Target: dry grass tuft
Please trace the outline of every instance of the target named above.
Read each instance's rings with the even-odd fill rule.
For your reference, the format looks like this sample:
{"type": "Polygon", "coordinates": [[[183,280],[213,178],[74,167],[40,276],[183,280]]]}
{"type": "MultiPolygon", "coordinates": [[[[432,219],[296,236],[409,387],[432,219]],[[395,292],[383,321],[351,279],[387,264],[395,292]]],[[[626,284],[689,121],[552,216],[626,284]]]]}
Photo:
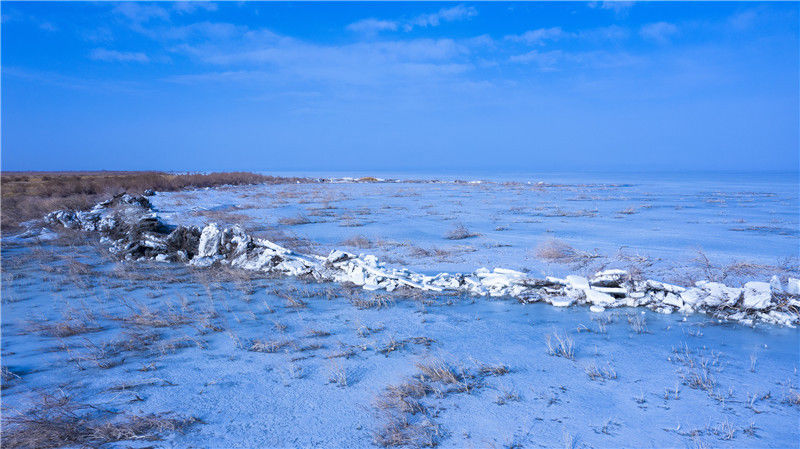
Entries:
{"type": "Polygon", "coordinates": [[[143,327],[163,328],[180,326],[192,323],[196,321],[202,321],[202,317],[198,316],[193,317],[170,310],[154,311],[145,306],[140,305],[136,311],[130,315],[119,318],[119,320],[132,325],[143,327]]]}
{"type": "Polygon", "coordinates": [[[291,217],[285,217],[278,220],[279,224],[287,226],[292,226],[308,224],[315,223],[305,215],[301,214],[291,217]]]}
{"type": "Polygon", "coordinates": [[[271,353],[275,353],[291,345],[291,341],[287,340],[255,340],[250,344],[249,351],[256,352],[271,353]]]}
{"type": "Polygon", "coordinates": [[[426,363],[415,364],[419,370],[419,380],[423,382],[439,382],[450,385],[465,385],[465,381],[472,377],[462,369],[458,369],[441,359],[434,359],[426,363]]]}
{"type": "Polygon", "coordinates": [[[790,388],[784,400],[784,402],[785,402],[791,405],[800,406],[800,392],[794,389],[790,388]]]}
{"type": "Polygon", "coordinates": [[[67,446],[97,447],[114,442],[132,440],[157,440],[160,434],[181,430],[198,421],[193,418],[182,418],[164,414],[135,415],[110,412],[95,406],[74,403],[67,395],[44,395],[36,405],[25,413],[5,418],[3,429],[3,446],[10,448],[51,448],[67,446]]]}
{"type": "Polygon", "coordinates": [[[627,316],[627,319],[631,329],[638,334],[647,333],[648,329],[646,323],[646,316],[639,314],[631,314],[627,316]]]}
{"type": "Polygon", "coordinates": [[[347,246],[363,249],[373,248],[375,245],[371,240],[363,236],[355,236],[341,242],[342,245],[347,246]]]}
{"type": "Polygon", "coordinates": [[[569,359],[574,361],[574,355],[575,349],[574,340],[565,333],[563,335],[556,331],[546,336],[546,345],[548,354],[569,359]]]}
{"type": "Polygon", "coordinates": [[[717,384],[716,379],[713,377],[708,369],[699,366],[698,368],[692,369],[687,372],[682,374],[681,379],[683,383],[691,388],[706,391],[711,391],[717,384]]]}
{"type": "Polygon", "coordinates": [[[355,296],[350,298],[350,301],[352,305],[359,309],[378,309],[387,308],[394,305],[394,299],[387,295],[372,295],[368,297],[355,296]]]}
{"type": "Polygon", "coordinates": [[[405,347],[407,340],[397,340],[394,336],[390,336],[389,339],[385,345],[378,349],[378,353],[380,353],[388,356],[389,353],[399,350],[405,347]]]}
{"type": "Polygon", "coordinates": [[[312,337],[320,338],[327,337],[331,335],[331,333],[327,331],[318,329],[309,329],[307,332],[307,336],[312,337]]]}
{"type": "Polygon", "coordinates": [[[125,360],[124,354],[129,353],[153,353],[153,350],[161,340],[162,336],[157,333],[151,332],[125,331],[117,338],[113,340],[96,343],[88,339],[84,338],[82,350],[71,355],[71,360],[81,369],[87,369],[83,364],[87,363],[103,369],[109,369],[123,364],[125,360]]]}
{"type": "Polygon", "coordinates": [[[447,233],[446,238],[450,240],[460,240],[475,237],[480,235],[480,234],[472,232],[462,224],[460,224],[453,229],[447,233]]]}
{"type": "Polygon", "coordinates": [[[484,375],[500,376],[510,373],[510,368],[505,364],[501,363],[492,365],[479,363],[478,369],[480,373],[484,375]]]}
{"type": "Polygon", "coordinates": [[[503,405],[510,402],[516,402],[521,400],[522,398],[518,391],[514,389],[509,389],[503,388],[500,392],[496,397],[494,402],[498,405],[503,405]]]}
{"type": "Polygon", "coordinates": [[[287,308],[296,309],[304,309],[308,307],[308,304],[304,301],[298,298],[292,297],[286,297],[286,306],[287,308]]]}
{"type": "Polygon", "coordinates": [[[103,327],[97,325],[93,325],[86,321],[78,319],[68,319],[68,320],[52,323],[45,321],[33,323],[28,328],[38,333],[49,336],[59,338],[63,338],[102,331],[103,327]]]}
{"type": "Polygon", "coordinates": [[[439,426],[426,417],[420,420],[413,422],[405,415],[392,415],[380,430],[374,436],[374,442],[378,445],[385,447],[407,446],[414,447],[435,447],[438,443],[438,439],[441,433],[439,426]]]}
{"type": "Polygon", "coordinates": [[[432,447],[437,445],[437,440],[441,433],[438,425],[432,422],[427,413],[427,408],[420,400],[433,390],[427,383],[416,379],[397,385],[389,386],[376,402],[376,407],[385,422],[374,435],[375,444],[385,447],[401,446],[424,447],[432,447]]]}
{"type": "Polygon", "coordinates": [[[342,388],[349,386],[348,379],[348,374],[346,369],[339,364],[337,364],[330,368],[329,377],[329,382],[334,384],[342,388]]]}
{"type": "Polygon", "coordinates": [[[585,367],[585,371],[591,380],[598,380],[600,381],[617,379],[617,374],[613,367],[612,367],[610,363],[606,363],[606,366],[599,366],[594,362],[593,362],[585,367]]]}
{"type": "Polygon", "coordinates": [[[547,262],[564,264],[587,265],[591,260],[601,257],[597,254],[592,254],[577,250],[565,242],[557,239],[551,239],[544,242],[537,247],[535,251],[536,257],[547,262]]]}

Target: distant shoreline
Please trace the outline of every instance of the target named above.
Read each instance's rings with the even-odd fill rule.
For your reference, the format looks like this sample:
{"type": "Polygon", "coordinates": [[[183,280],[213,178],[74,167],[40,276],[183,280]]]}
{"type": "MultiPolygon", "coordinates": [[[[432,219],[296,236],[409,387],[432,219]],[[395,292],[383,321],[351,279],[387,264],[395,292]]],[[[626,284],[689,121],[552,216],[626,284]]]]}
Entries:
{"type": "Polygon", "coordinates": [[[71,172],[67,171],[53,172],[2,172],[0,179],[2,186],[2,232],[18,230],[25,221],[41,218],[46,213],[59,209],[84,210],[113,194],[124,192],[143,194],[149,190],[158,191],[174,191],[194,188],[215,187],[225,185],[240,185],[318,182],[309,178],[286,177],[278,177],[248,172],[222,172],[202,174],[198,173],[177,174],[155,171],[93,171],[71,172]]]}

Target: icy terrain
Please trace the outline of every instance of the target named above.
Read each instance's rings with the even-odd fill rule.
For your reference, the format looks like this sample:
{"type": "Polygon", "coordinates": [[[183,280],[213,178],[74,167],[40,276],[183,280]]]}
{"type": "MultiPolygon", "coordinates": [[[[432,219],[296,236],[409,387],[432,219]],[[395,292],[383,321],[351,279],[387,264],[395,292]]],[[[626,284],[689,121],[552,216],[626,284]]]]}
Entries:
{"type": "MultiPolygon", "coordinates": [[[[212,221],[241,225],[247,230],[279,242],[312,244],[320,255],[337,248],[374,254],[382,260],[427,274],[442,272],[470,272],[481,266],[530,271],[536,276],[573,274],[585,268],[587,274],[604,266],[627,268],[634,265],[655,278],[677,283],[706,274],[693,271],[700,250],[719,268],[740,262],[756,266],[744,267],[744,277],[730,281],[769,280],[770,276],[755,278],[747,269],[797,267],[800,232],[796,174],[762,178],[752,175],[728,176],[720,180],[688,177],[671,180],[652,175],[624,182],[609,182],[600,178],[576,179],[572,182],[518,178],[437,182],[309,184],[242,187],[196,192],[166,193],[150,198],[160,215],[169,223],[202,225],[212,221]],[[555,238],[594,258],[583,266],[552,264],[537,257],[536,248],[555,238]],[[446,237],[462,224],[474,237],[450,240],[446,237]]],[[[736,270],[729,271],[727,278],[738,278],[736,270]]]]}
{"type": "MultiPolygon", "coordinates": [[[[200,420],[179,432],[163,432],[160,446],[356,447],[435,444],[446,447],[681,447],[692,446],[791,447],[798,441],[798,330],[764,323],[759,309],[797,315],[793,301],[797,240],[796,196],[775,188],[728,192],[724,207],[700,194],[659,192],[644,196],[642,186],[505,183],[425,183],[333,183],[233,188],[154,195],[154,222],[134,197],[106,204],[117,222],[99,208],[96,218],[73,216],[79,228],[91,221],[105,238],[95,247],[89,232],[49,240],[23,239],[3,242],[3,407],[23,411],[35,404],[38,392],[65,390],[77,400],[129,413],[171,413],[200,420]],[[732,293],[736,301],[691,315],[683,303],[669,306],[669,315],[628,307],[627,298],[641,289],[662,303],[687,291],[703,292],[702,301],[732,293]],[[756,328],[711,319],[717,308],[729,315],[746,311],[756,328]],[[602,310],[589,297],[603,293],[619,308],[602,310]],[[648,289],[633,274],[676,283],[648,289]],[[559,299],[596,307],[552,308],[559,299]],[[130,263],[108,255],[109,244],[121,257],[154,259],[130,263]],[[620,207],[642,201],[650,196],[649,205],[630,212],[620,207]],[[715,277],[719,287],[695,287],[695,281],[715,277]],[[571,196],[595,197],[576,209],[571,196]],[[443,271],[466,273],[445,278],[424,277],[443,271]],[[517,279],[546,280],[541,286],[507,281],[517,279]],[[202,226],[196,230],[175,231],[175,224],[202,226]],[[650,238],[670,228],[664,244],[650,238]],[[696,246],[704,246],[704,263],[697,263],[696,246]],[[511,268],[518,271],[475,270],[481,266],[511,268]],[[630,251],[619,251],[620,241],[631,241],[630,251]],[[761,232],[765,226],[793,232],[761,232]],[[531,303],[533,289],[543,303],[531,303]]],[[[69,214],[50,219],[68,225],[69,214]]]]}

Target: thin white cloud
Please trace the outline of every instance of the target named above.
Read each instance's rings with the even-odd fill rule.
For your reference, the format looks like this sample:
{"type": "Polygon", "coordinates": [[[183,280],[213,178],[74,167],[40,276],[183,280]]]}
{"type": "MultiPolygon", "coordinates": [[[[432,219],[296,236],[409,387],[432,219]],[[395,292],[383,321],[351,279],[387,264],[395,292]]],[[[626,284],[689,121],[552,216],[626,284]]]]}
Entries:
{"type": "Polygon", "coordinates": [[[505,36],[505,39],[512,42],[524,43],[530,45],[546,45],[547,43],[560,40],[571,39],[598,41],[607,41],[621,40],[628,37],[629,31],[625,28],[615,25],[602,27],[571,32],[564,31],[561,27],[542,28],[526,31],[525,33],[505,36]]]}
{"type": "Polygon", "coordinates": [[[171,25],[143,27],[134,27],[134,30],[152,39],[161,40],[213,39],[229,39],[247,34],[250,30],[244,26],[221,22],[196,22],[188,25],[178,26],[171,25]]]}
{"type": "Polygon", "coordinates": [[[624,16],[628,14],[628,12],[635,2],[632,1],[604,1],[600,2],[591,2],[587,5],[591,8],[596,8],[600,9],[613,11],[615,15],[620,16],[624,16]]]}
{"type": "Polygon", "coordinates": [[[508,59],[512,62],[527,64],[535,64],[539,66],[540,70],[547,71],[551,71],[556,70],[556,66],[563,57],[563,52],[559,50],[543,52],[536,50],[532,50],[532,51],[522,54],[512,56],[508,59]]]}
{"type": "Polygon", "coordinates": [[[679,30],[677,26],[671,23],[665,22],[658,22],[647,24],[641,27],[640,34],[643,38],[655,41],[661,43],[665,43],[669,41],[671,37],[677,34],[679,30]]]}
{"type": "Polygon", "coordinates": [[[576,37],[586,40],[609,41],[619,41],[628,38],[630,33],[628,29],[617,25],[611,25],[609,26],[579,31],[576,35],[576,37]]]}
{"type": "Polygon", "coordinates": [[[368,18],[349,24],[347,27],[348,30],[363,33],[372,34],[383,31],[394,31],[398,29],[398,22],[387,20],[382,20],[374,18],[368,18]]]}
{"type": "MultiPolygon", "coordinates": [[[[174,46],[171,50],[203,63],[219,67],[225,71],[211,77],[222,81],[254,75],[253,82],[269,80],[280,83],[293,83],[299,80],[311,80],[321,83],[332,83],[338,86],[390,85],[396,83],[411,85],[425,85],[446,80],[455,82],[464,74],[474,69],[475,65],[471,58],[471,40],[435,39],[413,39],[370,41],[339,45],[325,45],[276,34],[268,30],[250,30],[228,39],[209,39],[202,42],[184,42],[174,46]]],[[[205,78],[184,78],[180,81],[201,81],[205,78]]]]}
{"type": "Polygon", "coordinates": [[[415,27],[431,27],[440,25],[443,22],[449,22],[463,20],[470,18],[478,14],[476,8],[470,6],[458,5],[453,7],[440,9],[437,13],[423,14],[416,17],[403,26],[408,32],[415,27]]]}
{"type": "Polygon", "coordinates": [[[559,50],[549,51],[532,50],[526,53],[511,56],[508,61],[520,64],[535,64],[542,71],[553,71],[580,68],[600,70],[635,66],[642,64],[643,58],[623,52],[593,51],[586,51],[568,52],[559,50]]]}
{"type": "Polygon", "coordinates": [[[754,9],[750,9],[748,10],[740,11],[731,16],[728,20],[728,24],[732,27],[737,30],[744,30],[749,28],[753,26],[756,21],[758,17],[758,12],[754,9]]]}
{"type": "Polygon", "coordinates": [[[101,48],[93,49],[89,56],[91,59],[110,62],[135,62],[146,63],[150,60],[146,54],[139,52],[122,52],[114,50],[110,50],[101,48]]]}
{"type": "Polygon", "coordinates": [[[520,42],[532,45],[542,45],[548,41],[554,41],[564,37],[566,35],[560,27],[552,27],[550,28],[541,28],[527,31],[524,33],[516,35],[509,35],[505,37],[508,40],[515,42],[520,42]]]}
{"type": "Polygon", "coordinates": [[[39,28],[44,31],[53,32],[58,31],[58,29],[56,26],[49,22],[43,22],[39,24],[39,28]]]}
{"type": "Polygon", "coordinates": [[[153,19],[169,20],[170,15],[168,10],[156,4],[148,4],[133,2],[123,2],[113,8],[113,13],[120,16],[124,17],[132,22],[139,23],[147,22],[153,19]]]}
{"type": "Polygon", "coordinates": [[[217,4],[209,1],[197,0],[199,1],[177,1],[172,4],[172,9],[176,12],[180,14],[189,14],[193,13],[197,11],[217,11],[217,4]]]}
{"type": "Polygon", "coordinates": [[[442,8],[438,12],[422,14],[407,20],[388,20],[373,18],[368,18],[351,23],[346,28],[351,31],[373,34],[384,31],[395,31],[401,28],[405,31],[411,31],[416,27],[420,27],[425,28],[438,26],[445,22],[451,22],[465,20],[478,15],[477,9],[471,6],[458,5],[448,8],[442,8]]]}

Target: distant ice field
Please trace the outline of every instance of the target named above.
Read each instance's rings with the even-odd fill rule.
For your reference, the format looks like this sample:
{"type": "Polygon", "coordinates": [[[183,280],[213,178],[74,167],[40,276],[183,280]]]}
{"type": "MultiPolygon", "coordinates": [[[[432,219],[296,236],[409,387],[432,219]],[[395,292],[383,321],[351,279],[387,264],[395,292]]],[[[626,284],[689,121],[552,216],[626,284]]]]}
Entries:
{"type": "MultiPolygon", "coordinates": [[[[630,268],[633,263],[670,281],[686,277],[686,271],[697,270],[702,257],[721,267],[741,261],[768,267],[796,267],[800,234],[797,174],[788,173],[756,174],[650,174],[608,175],[562,174],[473,176],[395,174],[371,175],[387,182],[343,182],[235,187],[157,194],[152,202],[170,223],[201,224],[211,221],[237,223],[268,238],[303,246],[302,250],[323,253],[335,248],[376,255],[386,262],[426,273],[445,271],[471,271],[481,266],[504,267],[548,275],[610,267],[630,268]],[[563,242],[582,254],[598,256],[581,267],[540,258],[541,248],[555,241],[563,242]],[[447,238],[456,230],[471,236],[459,239],[447,238]]],[[[299,175],[342,180],[344,173],[291,173],[299,175]]],[[[356,179],[369,174],[349,174],[356,179]]],[[[756,277],[771,275],[768,269],[756,277]]]]}

